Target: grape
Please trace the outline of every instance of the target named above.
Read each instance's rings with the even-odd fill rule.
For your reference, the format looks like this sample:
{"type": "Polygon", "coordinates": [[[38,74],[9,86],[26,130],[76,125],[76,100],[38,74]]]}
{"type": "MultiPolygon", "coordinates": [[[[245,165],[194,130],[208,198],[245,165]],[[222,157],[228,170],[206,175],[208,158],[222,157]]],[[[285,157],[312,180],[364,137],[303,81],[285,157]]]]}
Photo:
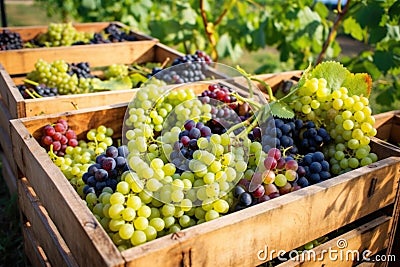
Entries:
{"type": "Polygon", "coordinates": [[[3,30],[0,34],[0,50],[7,50],[22,49],[23,47],[23,42],[21,37],[19,33],[10,31],[11,30],[4,29],[3,30]]]}
{"type": "Polygon", "coordinates": [[[203,51],[197,51],[191,55],[190,54],[177,58],[173,61],[172,66],[175,66],[171,72],[168,69],[161,72],[162,76],[160,78],[169,84],[173,84],[189,82],[205,80],[207,76],[206,66],[212,62],[211,58],[203,51]]]}

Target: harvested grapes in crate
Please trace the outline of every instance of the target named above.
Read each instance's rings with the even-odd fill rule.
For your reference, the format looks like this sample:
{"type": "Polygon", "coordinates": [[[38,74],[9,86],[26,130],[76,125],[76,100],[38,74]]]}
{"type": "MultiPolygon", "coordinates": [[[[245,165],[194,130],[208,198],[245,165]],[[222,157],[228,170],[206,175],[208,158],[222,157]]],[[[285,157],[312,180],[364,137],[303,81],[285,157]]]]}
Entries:
{"type": "Polygon", "coordinates": [[[169,84],[175,84],[205,80],[214,78],[215,74],[209,68],[212,61],[210,57],[203,51],[196,51],[194,54],[190,54],[179,57],[172,61],[168,58],[163,62],[157,63],[151,62],[144,64],[114,64],[104,67],[99,67],[91,69],[89,62],[69,63],[64,60],[56,60],[52,62],[47,62],[41,59],[36,62],[35,69],[28,73],[24,83],[17,86],[23,97],[29,99],[60,95],[89,93],[93,92],[122,90],[136,88],[153,76],[161,71],[166,69],[170,66],[175,67],[170,71],[166,71],[158,78],[169,84]]]}
{"type": "Polygon", "coordinates": [[[99,44],[120,42],[127,41],[137,41],[138,39],[128,27],[118,23],[109,23],[105,28],[95,32],[80,31],[71,23],[50,23],[46,32],[37,34],[35,37],[29,40],[23,40],[20,33],[18,32],[7,29],[3,29],[2,33],[0,33],[0,50],[11,50],[27,48],[48,47],[70,46],[77,45],[99,44]]]}
{"type": "MultiPolygon", "coordinates": [[[[371,88],[370,77],[366,74],[352,74],[337,62],[326,62],[304,72],[298,83],[294,83],[289,93],[277,99],[269,89],[269,101],[252,85],[246,92],[225,80],[180,84],[170,88],[159,78],[166,75],[162,69],[141,86],[133,100],[128,104],[124,120],[120,122],[122,126],[122,139],[112,139],[114,131],[106,125],[100,125],[95,129],[89,129],[86,135],[70,145],[75,136],[62,121],[56,121],[54,126],[45,126],[41,140],[53,162],[59,167],[121,251],[164,236],[270,200],[327,180],[378,160],[377,155],[370,150],[370,138],[376,134],[368,99],[371,88]],[[55,135],[60,129],[61,137],[55,135]]],[[[241,79],[246,84],[249,77],[241,79]]]]}

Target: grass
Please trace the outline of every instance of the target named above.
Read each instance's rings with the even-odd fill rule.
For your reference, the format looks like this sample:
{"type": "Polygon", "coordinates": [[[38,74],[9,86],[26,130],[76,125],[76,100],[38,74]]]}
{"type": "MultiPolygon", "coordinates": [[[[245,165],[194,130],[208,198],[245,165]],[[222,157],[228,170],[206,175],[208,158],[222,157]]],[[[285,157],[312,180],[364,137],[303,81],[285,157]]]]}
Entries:
{"type": "Polygon", "coordinates": [[[47,17],[46,11],[42,7],[37,4],[23,4],[7,3],[5,8],[7,16],[7,22],[8,26],[20,26],[43,25],[47,25],[51,22],[59,22],[61,18],[57,17],[51,18],[47,17]]]}
{"type": "Polygon", "coordinates": [[[17,198],[17,194],[10,195],[9,191],[1,174],[0,176],[0,266],[25,266],[29,265],[24,253],[22,233],[21,232],[21,221],[20,219],[17,198]]]}

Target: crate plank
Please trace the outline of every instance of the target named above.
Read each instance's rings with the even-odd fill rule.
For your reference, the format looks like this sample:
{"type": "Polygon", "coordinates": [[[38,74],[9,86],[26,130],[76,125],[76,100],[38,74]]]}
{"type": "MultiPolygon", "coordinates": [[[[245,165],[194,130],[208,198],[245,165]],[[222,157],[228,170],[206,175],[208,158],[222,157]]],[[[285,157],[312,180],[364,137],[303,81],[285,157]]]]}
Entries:
{"type": "Polygon", "coordinates": [[[52,221],[49,217],[46,210],[25,177],[18,180],[18,196],[19,206],[23,214],[33,227],[32,226],[31,231],[36,238],[36,239],[48,256],[49,260],[53,266],[78,266],[76,261],[68,247],[52,221]]]}
{"type": "MultiPolygon", "coordinates": [[[[36,61],[41,58],[48,61],[52,61],[56,59],[63,59],[69,62],[80,62],[84,58],[103,54],[112,51],[112,56],[107,58],[109,61],[113,59],[129,60],[129,55],[134,55],[137,49],[139,51],[145,47],[158,42],[158,40],[149,36],[145,35],[141,33],[133,32],[133,34],[139,41],[135,41],[103,44],[83,45],[55,47],[26,48],[15,50],[0,51],[0,60],[10,74],[23,74],[32,70],[36,61]],[[128,46],[128,49],[124,49],[124,46],[128,46]],[[127,53],[124,57],[124,53],[127,53]]],[[[43,33],[47,31],[48,26],[33,26],[31,27],[10,27],[6,29],[20,33],[21,37],[25,41],[30,40],[38,34],[43,33]]],[[[73,24],[79,31],[90,32],[98,32],[107,27],[109,23],[102,22],[100,23],[85,23],[73,24]]],[[[95,59],[92,64],[94,66],[99,63],[104,64],[104,60],[99,59],[95,59]]],[[[125,27],[122,23],[116,23],[125,27]]],[[[0,28],[1,30],[6,28],[0,28]]]]}
{"type": "Polygon", "coordinates": [[[368,250],[372,253],[364,256],[369,257],[388,247],[388,242],[387,238],[390,230],[390,223],[393,217],[387,216],[381,216],[361,226],[347,232],[314,248],[310,254],[305,254],[296,259],[289,260],[281,264],[277,265],[277,267],[293,267],[297,266],[308,267],[324,266],[328,267],[333,266],[351,266],[363,260],[363,251],[368,250]],[[338,247],[338,242],[344,246],[338,247]],[[357,256],[356,251],[358,252],[359,258],[357,256]]]}
{"type": "Polygon", "coordinates": [[[36,267],[42,266],[43,267],[50,267],[52,266],[47,257],[43,249],[37,241],[34,236],[32,232],[32,227],[29,222],[23,223],[22,230],[24,241],[24,249],[25,253],[29,260],[32,265],[36,267]]]}

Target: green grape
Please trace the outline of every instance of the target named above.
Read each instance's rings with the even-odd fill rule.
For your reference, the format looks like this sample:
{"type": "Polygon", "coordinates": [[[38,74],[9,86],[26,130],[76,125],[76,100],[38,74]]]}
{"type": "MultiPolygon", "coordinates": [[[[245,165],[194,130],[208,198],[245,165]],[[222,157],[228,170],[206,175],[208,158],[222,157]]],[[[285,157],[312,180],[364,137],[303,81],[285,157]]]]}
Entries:
{"type": "Polygon", "coordinates": [[[134,220],[134,225],[135,229],[139,230],[143,230],[142,231],[148,227],[149,222],[147,218],[143,217],[136,217],[134,220]]]}
{"type": "Polygon", "coordinates": [[[132,245],[137,246],[146,242],[147,240],[146,233],[144,231],[140,230],[136,230],[132,235],[132,238],[131,236],[130,240],[132,244],[132,245]]]}
{"type": "Polygon", "coordinates": [[[282,187],[285,185],[286,185],[287,181],[287,179],[285,175],[281,174],[277,174],[275,177],[275,181],[274,182],[277,186],[282,187]]]}
{"type": "Polygon", "coordinates": [[[206,221],[210,221],[216,219],[220,216],[218,212],[214,210],[210,210],[206,212],[205,215],[205,219],[206,221]]]}
{"type": "Polygon", "coordinates": [[[135,230],[132,224],[128,223],[126,223],[120,227],[118,232],[120,237],[123,239],[127,240],[131,238],[135,230]]]}
{"type": "Polygon", "coordinates": [[[157,235],[157,233],[156,229],[152,226],[149,225],[144,231],[144,232],[146,236],[146,241],[150,241],[156,239],[157,235]]]}
{"type": "Polygon", "coordinates": [[[164,220],[158,217],[154,218],[152,218],[149,223],[150,226],[154,227],[154,230],[155,228],[157,232],[159,232],[163,230],[165,226],[165,224],[164,220]]]}

